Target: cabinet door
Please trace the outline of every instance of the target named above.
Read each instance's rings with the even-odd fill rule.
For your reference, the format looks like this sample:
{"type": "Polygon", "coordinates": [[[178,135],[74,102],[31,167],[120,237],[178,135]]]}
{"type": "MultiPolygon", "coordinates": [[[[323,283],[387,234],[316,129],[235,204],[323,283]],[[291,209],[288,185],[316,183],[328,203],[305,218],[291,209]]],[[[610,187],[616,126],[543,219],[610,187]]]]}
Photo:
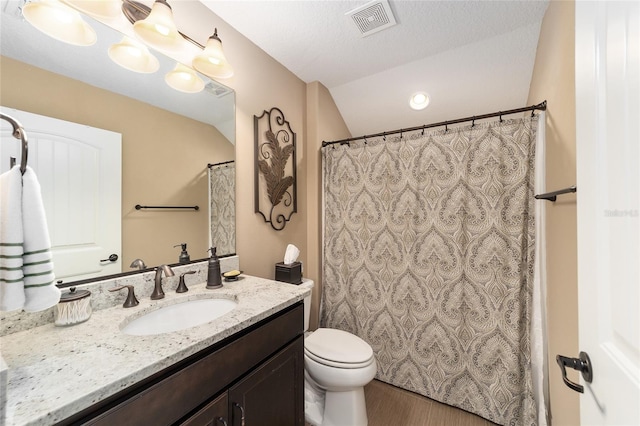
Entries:
{"type": "Polygon", "coordinates": [[[300,336],[229,390],[229,410],[233,426],[304,426],[304,379],[303,338],[300,336]]]}
{"type": "Polygon", "coordinates": [[[207,405],[191,417],[181,424],[181,426],[227,426],[228,400],[227,393],[225,392],[207,405]]]}

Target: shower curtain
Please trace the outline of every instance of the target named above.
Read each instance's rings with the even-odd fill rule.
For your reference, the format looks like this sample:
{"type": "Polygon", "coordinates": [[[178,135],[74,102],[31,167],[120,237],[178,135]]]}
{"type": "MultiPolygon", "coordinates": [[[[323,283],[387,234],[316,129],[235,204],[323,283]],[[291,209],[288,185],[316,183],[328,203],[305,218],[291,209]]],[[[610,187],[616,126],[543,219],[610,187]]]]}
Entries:
{"type": "MultiPolygon", "coordinates": [[[[363,338],[372,346],[378,363],[377,379],[479,415],[498,424],[542,425],[534,392],[541,389],[541,375],[532,376],[531,334],[534,293],[535,216],[534,181],[537,116],[421,133],[323,148],[324,220],[322,326],[346,330],[363,338]]],[[[538,315],[535,324],[538,333],[541,329],[538,315]]]]}
{"type": "Polygon", "coordinates": [[[230,254],[236,252],[235,229],[235,162],[227,162],[217,165],[213,165],[209,167],[209,185],[210,221],[210,233],[212,240],[212,245],[216,247],[218,254],[230,254]]]}

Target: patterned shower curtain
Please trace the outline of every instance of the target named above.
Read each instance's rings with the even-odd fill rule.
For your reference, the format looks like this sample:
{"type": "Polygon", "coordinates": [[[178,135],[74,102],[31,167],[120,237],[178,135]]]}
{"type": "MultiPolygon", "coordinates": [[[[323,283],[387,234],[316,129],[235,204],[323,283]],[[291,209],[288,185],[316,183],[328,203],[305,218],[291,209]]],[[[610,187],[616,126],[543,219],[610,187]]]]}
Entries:
{"type": "Polygon", "coordinates": [[[377,379],[479,415],[501,425],[537,425],[537,412],[532,390],[530,355],[530,326],[535,239],[533,183],[537,117],[526,117],[413,135],[323,147],[324,173],[324,248],[321,326],[347,330],[371,344],[378,364],[377,379]]]}
{"type": "Polygon", "coordinates": [[[236,219],[235,206],[235,162],[212,165],[209,169],[209,189],[210,211],[211,216],[210,225],[211,227],[210,232],[213,246],[216,246],[218,254],[231,254],[236,252],[236,242],[235,223],[236,219]]]}

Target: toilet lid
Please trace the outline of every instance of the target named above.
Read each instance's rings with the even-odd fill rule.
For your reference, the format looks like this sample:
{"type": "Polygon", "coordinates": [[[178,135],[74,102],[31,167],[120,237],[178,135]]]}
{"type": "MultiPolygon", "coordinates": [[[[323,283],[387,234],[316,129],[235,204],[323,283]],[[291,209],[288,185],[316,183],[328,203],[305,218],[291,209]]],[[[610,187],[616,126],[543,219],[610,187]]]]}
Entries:
{"type": "Polygon", "coordinates": [[[350,364],[358,364],[365,363],[371,360],[373,356],[373,351],[370,345],[359,337],[345,331],[335,329],[323,328],[319,328],[304,340],[304,345],[306,352],[314,355],[319,358],[339,363],[350,364]]]}

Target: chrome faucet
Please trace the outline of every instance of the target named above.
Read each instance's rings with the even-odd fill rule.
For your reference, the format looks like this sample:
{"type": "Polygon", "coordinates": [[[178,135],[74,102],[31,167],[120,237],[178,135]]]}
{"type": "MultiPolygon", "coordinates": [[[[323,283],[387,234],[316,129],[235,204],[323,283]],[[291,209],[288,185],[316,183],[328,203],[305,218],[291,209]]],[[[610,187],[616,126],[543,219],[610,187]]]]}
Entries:
{"type": "Polygon", "coordinates": [[[162,272],[164,272],[166,276],[175,276],[173,271],[168,265],[164,264],[159,266],[154,270],[156,270],[155,277],[155,285],[154,290],[150,297],[152,300],[156,300],[164,298],[165,294],[162,288],[162,272]]]}

